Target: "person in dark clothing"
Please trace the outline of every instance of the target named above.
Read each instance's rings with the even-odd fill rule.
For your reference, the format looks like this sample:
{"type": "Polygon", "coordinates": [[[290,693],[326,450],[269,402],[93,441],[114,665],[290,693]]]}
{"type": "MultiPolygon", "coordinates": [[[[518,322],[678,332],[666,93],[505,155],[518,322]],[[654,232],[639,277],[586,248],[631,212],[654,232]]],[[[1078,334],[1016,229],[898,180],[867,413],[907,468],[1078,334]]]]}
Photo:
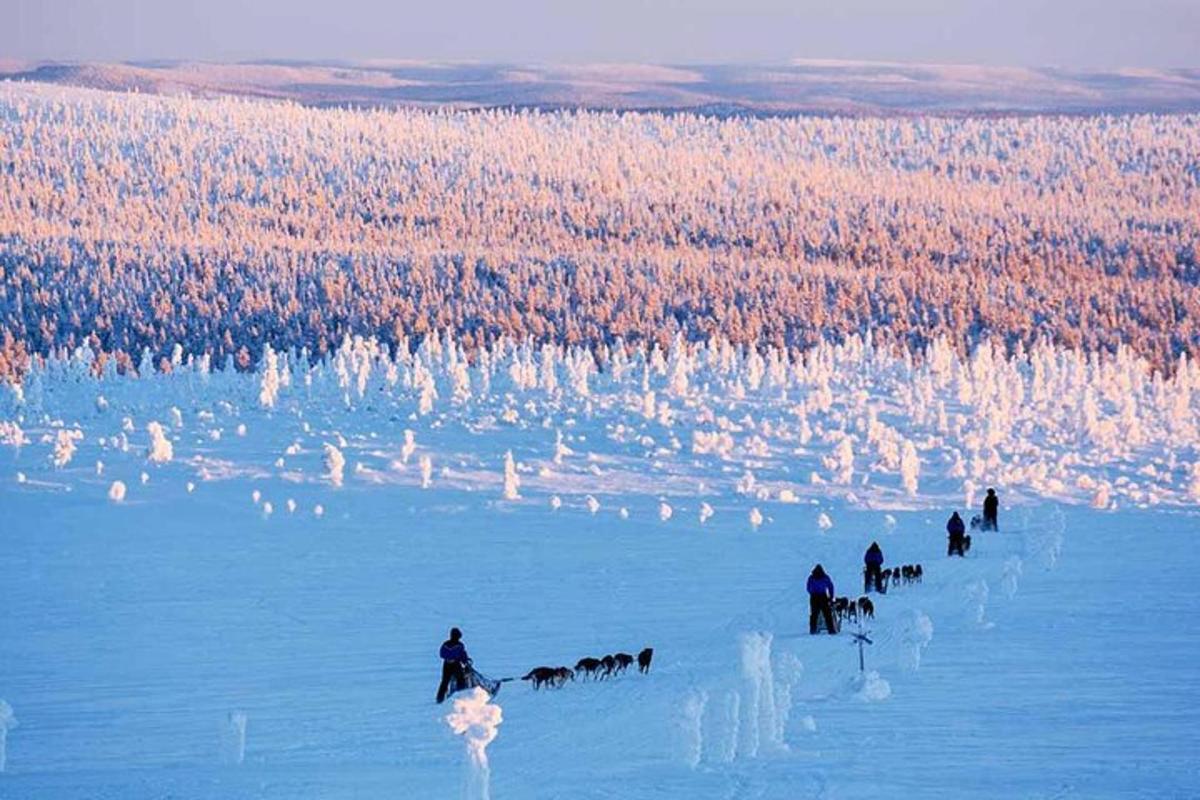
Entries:
{"type": "Polygon", "coordinates": [[[948,548],[948,556],[956,555],[965,557],[966,542],[965,535],[965,525],[960,515],[955,510],[948,521],[946,527],[949,539],[948,548]]]}
{"type": "Polygon", "coordinates": [[[983,517],[982,530],[998,531],[998,510],[999,502],[997,494],[993,488],[987,489],[987,495],[983,503],[983,517]]]}
{"type": "Polygon", "coordinates": [[[438,690],[436,699],[439,704],[445,700],[446,696],[464,687],[467,682],[466,672],[471,662],[462,640],[462,632],[456,627],[451,629],[449,639],[441,645],[439,654],[443,661],[442,677],[438,690]]]}
{"type": "Polygon", "coordinates": [[[873,542],[864,554],[864,593],[870,592],[873,586],[875,591],[882,593],[886,592],[882,577],[882,566],[884,562],[884,557],[882,551],[877,542],[873,542]]]}
{"type": "Polygon", "coordinates": [[[823,616],[827,630],[831,635],[837,632],[832,611],[832,601],[835,595],[834,584],[821,565],[817,564],[808,578],[806,586],[810,599],[810,634],[817,634],[818,617],[823,616]]]}

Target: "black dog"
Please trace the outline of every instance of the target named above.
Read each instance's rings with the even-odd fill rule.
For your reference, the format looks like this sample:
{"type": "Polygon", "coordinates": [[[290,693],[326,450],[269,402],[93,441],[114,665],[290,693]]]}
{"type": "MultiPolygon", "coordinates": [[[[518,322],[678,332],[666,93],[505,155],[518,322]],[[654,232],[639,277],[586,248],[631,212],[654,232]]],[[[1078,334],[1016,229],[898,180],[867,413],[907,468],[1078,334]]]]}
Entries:
{"type": "Polygon", "coordinates": [[[874,606],[872,601],[868,597],[864,596],[857,600],[858,613],[861,618],[867,618],[874,619],[874,606]]]}
{"type": "Polygon", "coordinates": [[[575,667],[575,671],[584,675],[594,677],[603,667],[601,660],[593,658],[587,657],[579,660],[575,667]]]}
{"type": "Polygon", "coordinates": [[[634,659],[631,655],[624,653],[616,653],[613,657],[616,664],[615,671],[617,675],[625,672],[629,666],[633,663],[634,659]]]}
{"type": "Polygon", "coordinates": [[[612,675],[616,668],[616,659],[611,655],[607,655],[600,659],[603,671],[600,679],[606,678],[612,675]]]}
{"type": "Polygon", "coordinates": [[[542,666],[533,669],[522,678],[523,681],[531,681],[534,689],[538,689],[547,684],[553,685],[558,674],[558,669],[542,666]]]}
{"type": "Polygon", "coordinates": [[[649,672],[653,655],[653,648],[647,647],[640,652],[637,657],[639,672],[645,674],[649,672]]]}

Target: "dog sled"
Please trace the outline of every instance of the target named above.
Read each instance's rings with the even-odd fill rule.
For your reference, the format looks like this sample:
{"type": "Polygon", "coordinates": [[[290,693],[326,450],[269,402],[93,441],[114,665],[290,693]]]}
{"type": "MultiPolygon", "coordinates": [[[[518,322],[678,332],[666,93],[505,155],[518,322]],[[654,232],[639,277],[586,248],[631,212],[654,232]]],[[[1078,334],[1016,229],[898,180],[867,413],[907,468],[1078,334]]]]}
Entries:
{"type": "Polygon", "coordinates": [[[467,665],[464,671],[464,676],[462,680],[452,682],[446,697],[452,696],[456,693],[478,687],[484,689],[492,698],[497,695],[503,683],[514,680],[513,678],[495,679],[489,678],[475,669],[472,665],[467,665]]]}

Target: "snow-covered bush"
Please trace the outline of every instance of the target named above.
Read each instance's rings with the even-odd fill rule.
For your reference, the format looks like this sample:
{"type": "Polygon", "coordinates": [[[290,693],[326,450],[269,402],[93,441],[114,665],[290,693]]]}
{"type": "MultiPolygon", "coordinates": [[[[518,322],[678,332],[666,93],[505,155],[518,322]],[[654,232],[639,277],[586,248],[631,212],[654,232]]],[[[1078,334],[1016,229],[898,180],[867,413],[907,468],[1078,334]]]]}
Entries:
{"type": "Polygon", "coordinates": [[[0,445],[6,445],[14,447],[21,447],[29,442],[21,428],[15,421],[0,420],[0,445]]]}
{"type": "Polygon", "coordinates": [[[902,485],[905,491],[910,497],[917,494],[920,469],[920,462],[915,447],[911,441],[905,441],[901,451],[900,464],[900,472],[902,485]]]}
{"type": "Polygon", "coordinates": [[[344,481],[344,471],[346,462],[342,453],[338,448],[331,444],[326,443],[323,445],[324,453],[324,464],[326,471],[326,476],[334,486],[339,487],[343,485],[344,481]]]}
{"type": "Polygon", "coordinates": [[[504,460],[503,493],[504,500],[515,500],[520,499],[519,489],[520,487],[520,480],[511,451],[507,451],[504,460]]]}
{"type": "Polygon", "coordinates": [[[56,468],[62,468],[69,464],[75,454],[77,443],[83,439],[83,432],[76,429],[58,429],[55,434],[53,442],[53,451],[51,457],[51,461],[56,468]]]}
{"type": "Polygon", "coordinates": [[[432,475],[433,469],[432,460],[429,455],[421,455],[419,463],[421,478],[421,488],[426,489],[430,488],[432,480],[432,475]]]}
{"type": "Polygon", "coordinates": [[[172,442],[167,438],[164,427],[158,421],[152,421],[146,426],[150,437],[150,444],[147,454],[147,459],[152,462],[160,464],[170,462],[174,455],[172,442]]]}

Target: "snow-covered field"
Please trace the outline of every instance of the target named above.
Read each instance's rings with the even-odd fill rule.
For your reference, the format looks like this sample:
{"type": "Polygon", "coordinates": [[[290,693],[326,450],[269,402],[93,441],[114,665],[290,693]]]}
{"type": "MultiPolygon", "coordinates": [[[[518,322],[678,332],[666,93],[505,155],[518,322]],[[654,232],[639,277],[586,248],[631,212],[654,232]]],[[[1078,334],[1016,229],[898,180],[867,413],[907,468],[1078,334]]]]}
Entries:
{"type": "Polygon", "coordinates": [[[1164,380],[1128,353],[1101,359],[1044,347],[1006,360],[984,345],[967,361],[936,345],[920,359],[892,356],[857,340],[804,353],[754,355],[717,343],[662,352],[582,352],[503,345],[468,364],[458,347],[434,338],[397,360],[361,339],[311,369],[303,355],[268,352],[256,374],[239,375],[178,354],[171,374],[92,377],[86,350],[48,365],[0,394],[0,798],[474,797],[517,798],[1197,797],[1196,732],[1200,727],[1195,535],[1200,528],[1200,370],[1185,360],[1164,380]],[[653,671],[537,692],[516,681],[494,700],[504,713],[482,774],[436,704],[437,645],[458,624],[479,669],[497,678],[653,645],[653,671]],[[863,676],[850,637],[808,636],[804,577],[821,561],[844,594],[859,595],[861,552],[877,538],[890,564],[922,563],[925,581],[878,596],[863,676]],[[945,558],[944,520],[952,509],[974,512],[989,484],[1002,493],[1001,533],[977,534],[969,559],[945,558]]]}

